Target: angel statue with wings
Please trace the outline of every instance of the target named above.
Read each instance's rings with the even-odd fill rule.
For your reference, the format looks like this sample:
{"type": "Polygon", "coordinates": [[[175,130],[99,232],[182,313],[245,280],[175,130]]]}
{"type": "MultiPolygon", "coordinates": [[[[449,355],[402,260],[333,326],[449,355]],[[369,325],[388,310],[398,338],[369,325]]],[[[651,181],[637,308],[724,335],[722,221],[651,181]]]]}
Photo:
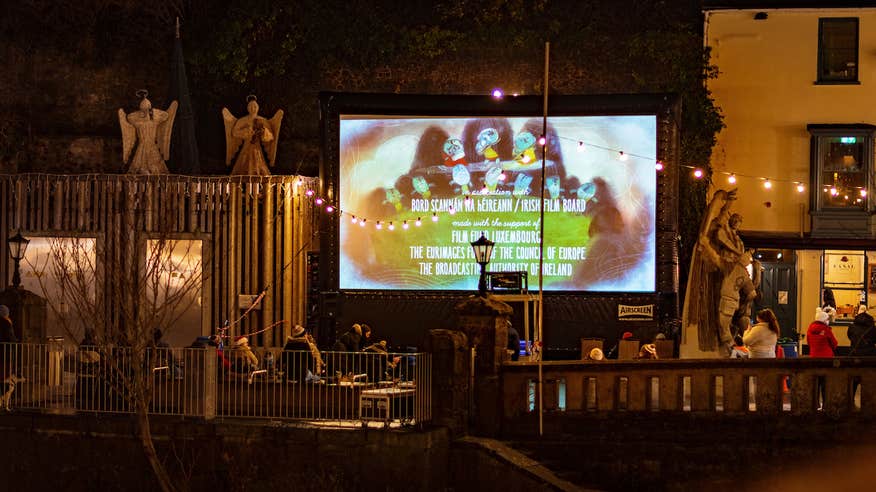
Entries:
{"type": "Polygon", "coordinates": [[[683,341],[682,345],[687,346],[691,354],[704,357],[709,353],[727,355],[733,343],[733,331],[740,317],[751,314],[742,312],[749,308],[760,282],[759,263],[754,265],[754,279],[749,275],[747,268],[752,262],[751,255],[746,252],[738,232],[742,216],[730,213],[730,206],[736,198],[736,191],[716,190],[706,210],[699,231],[699,236],[692,255],[683,312],[682,327],[686,337],[695,336],[696,344],[683,341]]]}
{"type": "Polygon", "coordinates": [[[153,108],[148,96],[148,91],[141,90],[136,93],[141,99],[138,110],[127,115],[121,107],[118,111],[119,122],[121,127],[123,144],[123,160],[129,167],[128,172],[134,174],[167,174],[168,170],[165,163],[169,156],[171,132],[178,105],[177,101],[173,101],[166,111],[153,108]]]}
{"type": "Polygon", "coordinates": [[[222,109],[226,138],[226,164],[230,165],[236,153],[237,157],[231,175],[271,175],[268,166],[273,166],[275,162],[277,146],[277,140],[284,111],[278,110],[270,120],[258,115],[259,106],[255,95],[249,95],[247,107],[248,114],[239,119],[235,118],[227,108],[222,109]]]}

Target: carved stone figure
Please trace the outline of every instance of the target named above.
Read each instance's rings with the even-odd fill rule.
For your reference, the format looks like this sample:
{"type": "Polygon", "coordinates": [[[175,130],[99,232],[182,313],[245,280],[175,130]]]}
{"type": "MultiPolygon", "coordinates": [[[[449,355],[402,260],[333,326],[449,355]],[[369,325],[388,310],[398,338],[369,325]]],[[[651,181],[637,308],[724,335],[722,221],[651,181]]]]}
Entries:
{"type": "Polygon", "coordinates": [[[746,268],[753,262],[750,252],[743,252],[735,263],[729,264],[721,286],[721,298],[719,306],[719,324],[720,328],[719,339],[728,347],[725,337],[729,336],[732,341],[734,334],[742,335],[738,319],[750,313],[750,306],[756,295],[755,285],[746,268]]]}
{"type": "Polygon", "coordinates": [[[756,295],[756,288],[759,282],[759,264],[755,268],[757,278],[751,279],[746,268],[751,261],[751,256],[746,252],[737,231],[742,219],[740,214],[730,214],[730,207],[735,198],[736,191],[717,190],[707,208],[700,227],[698,240],[692,256],[683,312],[682,328],[688,340],[683,340],[682,347],[687,346],[688,351],[715,352],[724,355],[722,348],[733,346],[732,330],[740,317],[746,315],[745,310],[756,295]],[[696,336],[696,351],[688,338],[696,336]]]}
{"type": "Polygon", "coordinates": [[[148,98],[148,91],[142,90],[136,93],[141,99],[138,111],[127,114],[120,108],[118,112],[119,121],[122,133],[123,147],[123,161],[129,165],[128,172],[134,174],[167,174],[168,170],[165,163],[169,156],[171,132],[177,109],[177,102],[173,101],[166,111],[154,109],[148,98]]]}
{"type": "Polygon", "coordinates": [[[268,166],[273,166],[275,162],[277,146],[277,140],[284,111],[278,110],[270,120],[258,115],[259,106],[254,95],[249,95],[247,107],[248,114],[239,119],[235,118],[227,108],[222,109],[226,138],[226,164],[230,165],[236,154],[237,156],[231,175],[271,175],[268,166]]]}

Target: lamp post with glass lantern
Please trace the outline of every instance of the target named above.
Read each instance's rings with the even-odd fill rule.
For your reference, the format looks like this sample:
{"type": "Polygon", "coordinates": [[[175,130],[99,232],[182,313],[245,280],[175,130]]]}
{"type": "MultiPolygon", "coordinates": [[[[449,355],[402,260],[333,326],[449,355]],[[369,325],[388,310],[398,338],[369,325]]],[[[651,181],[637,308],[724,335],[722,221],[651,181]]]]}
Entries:
{"type": "Polygon", "coordinates": [[[480,274],[478,288],[479,295],[482,297],[486,297],[486,282],[485,269],[490,260],[493,248],[495,243],[487,239],[483,233],[482,233],[479,239],[474,242],[470,243],[473,249],[476,261],[480,266],[480,274]]]}
{"type": "Polygon", "coordinates": [[[12,279],[12,289],[19,289],[20,287],[21,280],[19,267],[20,261],[24,256],[30,240],[25,238],[19,232],[15,235],[7,240],[10,255],[14,262],[14,271],[12,279]]]}

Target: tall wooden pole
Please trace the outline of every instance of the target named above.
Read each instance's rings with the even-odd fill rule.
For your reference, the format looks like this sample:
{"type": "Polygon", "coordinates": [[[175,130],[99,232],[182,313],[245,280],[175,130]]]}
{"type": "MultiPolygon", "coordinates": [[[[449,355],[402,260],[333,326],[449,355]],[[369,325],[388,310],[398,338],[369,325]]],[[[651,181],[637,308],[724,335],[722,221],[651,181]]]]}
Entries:
{"type": "Polygon", "coordinates": [[[539,436],[543,436],[543,405],[544,385],[542,361],[544,354],[544,347],[542,341],[543,303],[543,270],[544,248],[544,200],[547,139],[547,120],[548,108],[549,56],[550,42],[545,42],[544,68],[543,107],[542,150],[540,196],[540,208],[539,265],[538,271],[539,285],[539,293],[536,332],[536,343],[539,350],[538,363],[539,436]]]}

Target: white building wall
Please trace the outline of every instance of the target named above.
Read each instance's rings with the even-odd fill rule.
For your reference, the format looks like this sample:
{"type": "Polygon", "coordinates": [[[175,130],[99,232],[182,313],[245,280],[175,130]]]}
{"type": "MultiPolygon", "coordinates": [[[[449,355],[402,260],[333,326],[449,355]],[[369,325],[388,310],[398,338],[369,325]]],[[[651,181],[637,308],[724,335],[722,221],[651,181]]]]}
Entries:
{"type": "MultiPolygon", "coordinates": [[[[712,50],[712,61],[720,71],[719,78],[709,81],[708,85],[725,118],[726,128],[719,133],[711,164],[715,171],[751,176],[738,178],[738,201],[733,208],[744,216],[743,229],[776,232],[799,232],[802,224],[808,232],[810,150],[807,124],[840,123],[876,123],[876,8],[861,9],[767,10],[767,20],[754,20],[756,10],[713,11],[706,13],[706,43],[712,50]],[[859,17],[860,46],[859,51],[859,85],[817,85],[819,17],[859,17]],[[807,186],[806,193],[797,193],[793,183],[775,181],[771,191],[765,190],[757,177],[803,181],[807,186]]],[[[715,175],[713,187],[729,188],[726,174],[715,175]]]]}

